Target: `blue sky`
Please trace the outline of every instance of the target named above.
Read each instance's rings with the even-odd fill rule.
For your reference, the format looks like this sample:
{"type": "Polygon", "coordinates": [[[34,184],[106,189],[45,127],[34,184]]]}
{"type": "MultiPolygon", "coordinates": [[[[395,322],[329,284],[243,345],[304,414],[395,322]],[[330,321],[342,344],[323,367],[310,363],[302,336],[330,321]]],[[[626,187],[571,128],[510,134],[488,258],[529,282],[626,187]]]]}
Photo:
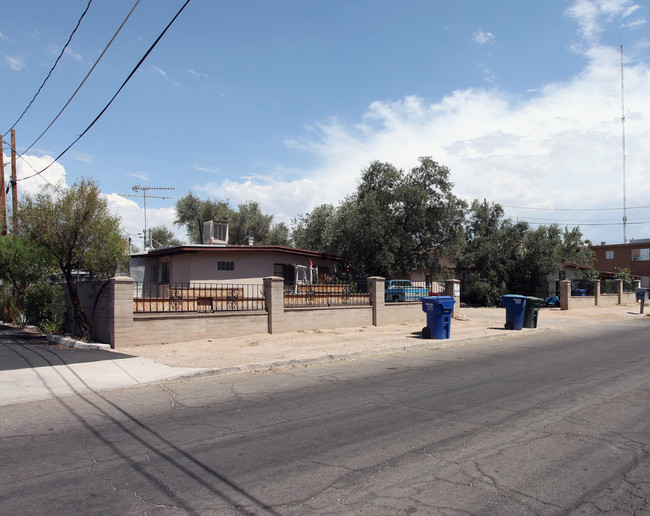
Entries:
{"type": "MultiPolygon", "coordinates": [[[[450,169],[455,193],[469,201],[476,198],[501,203],[512,218],[580,227],[592,242],[622,242],[623,192],[628,208],[627,238],[650,238],[650,60],[649,3],[631,0],[593,0],[526,2],[513,0],[440,2],[432,0],[236,1],[192,0],[98,122],[55,164],[40,176],[19,181],[19,193],[38,191],[46,181],[71,183],[82,176],[95,178],[134,239],[144,225],[143,200],[118,194],[134,194],[132,186],[175,188],[171,191],[148,190],[149,195],[181,197],[191,191],[203,198],[229,199],[233,207],[248,200],[259,201],[263,211],[286,223],[324,202],[336,203],[354,190],[362,169],[376,159],[409,170],[420,156],[430,156],[450,169]],[[623,185],[621,117],[620,44],[625,56],[625,191],[623,185]]],[[[58,66],[30,109],[16,126],[19,178],[32,175],[65,149],[96,117],[183,3],[179,0],[142,0],[73,100],[45,135],[26,152],[72,95],[133,7],[135,0],[94,0],[58,66]]],[[[25,0],[4,5],[0,25],[0,118],[2,135],[11,127],[36,92],[87,5],[89,0],[58,2],[25,0]]],[[[147,226],[163,224],[184,236],[174,225],[174,199],[148,199],[147,226]]]]}

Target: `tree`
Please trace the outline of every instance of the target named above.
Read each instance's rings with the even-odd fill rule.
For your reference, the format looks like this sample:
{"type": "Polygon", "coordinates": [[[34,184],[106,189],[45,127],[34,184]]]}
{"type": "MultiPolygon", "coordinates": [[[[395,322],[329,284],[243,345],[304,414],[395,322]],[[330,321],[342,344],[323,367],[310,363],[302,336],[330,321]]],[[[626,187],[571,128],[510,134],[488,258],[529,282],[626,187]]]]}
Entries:
{"type": "Polygon", "coordinates": [[[20,230],[23,235],[45,249],[51,256],[61,271],[72,303],[75,321],[84,340],[89,337],[91,321],[84,310],[79,297],[74,270],[86,270],[95,276],[108,278],[114,275],[118,270],[127,267],[126,242],[121,233],[119,218],[112,215],[109,211],[107,201],[102,195],[96,182],[89,179],[81,179],[68,188],[63,185],[50,186],[38,195],[24,197],[20,207],[20,230]]]}
{"type": "Polygon", "coordinates": [[[557,224],[531,229],[526,222],[514,222],[510,219],[504,219],[503,208],[499,204],[475,201],[472,203],[465,232],[465,244],[461,251],[457,265],[459,272],[469,272],[463,291],[463,299],[471,304],[493,306],[498,305],[500,295],[508,293],[513,293],[530,296],[545,297],[548,289],[548,275],[559,270],[565,261],[588,260],[589,255],[580,240],[581,234],[577,228],[569,231],[566,227],[563,232],[557,224]]]}
{"type": "Polygon", "coordinates": [[[498,304],[500,295],[507,293],[512,282],[511,276],[516,270],[515,264],[520,262],[523,239],[529,225],[524,222],[513,223],[510,219],[503,219],[504,211],[499,204],[491,203],[474,200],[471,206],[465,233],[465,243],[459,254],[457,265],[459,273],[469,271],[462,293],[465,301],[472,304],[487,306],[494,306],[498,304]]]}
{"type": "Polygon", "coordinates": [[[251,237],[256,244],[266,244],[269,240],[271,225],[273,219],[273,215],[266,215],[262,213],[257,202],[249,201],[248,202],[240,204],[230,220],[229,240],[231,244],[247,245],[251,237]]]}
{"type": "Polygon", "coordinates": [[[575,227],[570,230],[565,226],[562,241],[561,258],[563,262],[569,262],[588,266],[593,269],[595,253],[589,248],[587,244],[582,238],[582,233],[579,227],[575,227]]]}
{"type": "Polygon", "coordinates": [[[154,247],[157,243],[160,247],[165,247],[178,246],[184,244],[181,240],[174,236],[173,232],[163,225],[159,225],[151,228],[151,237],[153,241],[154,247]]]}
{"type": "Polygon", "coordinates": [[[26,290],[30,284],[44,279],[46,275],[54,270],[53,264],[48,254],[40,247],[33,242],[17,235],[8,235],[0,237],[0,279],[8,282],[12,287],[16,301],[21,309],[26,290]]]}
{"type": "Polygon", "coordinates": [[[175,224],[181,227],[185,227],[190,243],[203,243],[203,223],[212,220],[230,220],[234,213],[228,201],[218,201],[210,199],[202,200],[197,197],[190,191],[187,195],[177,200],[176,205],[176,215],[175,224]]]}
{"type": "Polygon", "coordinates": [[[191,243],[203,243],[203,223],[212,220],[229,220],[229,243],[241,245],[247,245],[251,236],[256,244],[266,244],[289,245],[289,230],[284,223],[274,224],[272,215],[266,215],[262,213],[257,202],[249,201],[238,206],[238,210],[233,210],[230,206],[228,201],[202,200],[190,192],[185,196],[177,201],[176,206],[177,217],[174,224],[185,227],[191,243]]]}
{"type": "Polygon", "coordinates": [[[292,220],[292,239],[294,244],[297,248],[318,251],[328,253],[335,253],[334,245],[335,235],[337,231],[336,222],[336,208],[331,204],[323,204],[315,207],[309,214],[297,217],[292,220]]]}
{"type": "Polygon", "coordinates": [[[448,168],[440,165],[427,156],[419,159],[420,164],[407,173],[388,163],[374,162],[364,170],[356,193],[347,197],[339,206],[330,228],[337,228],[332,233],[332,250],[347,257],[354,275],[381,275],[387,277],[410,275],[413,270],[426,270],[434,272],[439,270],[439,258],[459,247],[463,229],[465,203],[453,195],[448,168]]]}

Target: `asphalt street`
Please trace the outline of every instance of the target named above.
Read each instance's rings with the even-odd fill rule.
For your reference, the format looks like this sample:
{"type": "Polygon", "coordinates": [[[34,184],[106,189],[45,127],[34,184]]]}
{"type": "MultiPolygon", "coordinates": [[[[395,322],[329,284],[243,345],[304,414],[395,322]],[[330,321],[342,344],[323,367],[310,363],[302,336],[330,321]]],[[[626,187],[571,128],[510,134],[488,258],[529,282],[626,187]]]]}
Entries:
{"type": "Polygon", "coordinates": [[[129,389],[92,393],[0,407],[0,513],[5,514],[592,514],[644,514],[650,494],[650,320],[638,319],[556,333],[544,333],[440,349],[419,349],[354,360],[260,372],[190,378],[129,389]]]}

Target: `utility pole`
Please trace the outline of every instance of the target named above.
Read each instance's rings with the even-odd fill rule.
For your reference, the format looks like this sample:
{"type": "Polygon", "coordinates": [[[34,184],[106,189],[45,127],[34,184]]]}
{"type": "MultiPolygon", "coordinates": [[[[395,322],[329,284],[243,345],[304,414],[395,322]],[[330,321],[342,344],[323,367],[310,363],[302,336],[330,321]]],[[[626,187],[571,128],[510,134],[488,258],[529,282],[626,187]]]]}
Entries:
{"type": "Polygon", "coordinates": [[[12,176],[11,184],[12,190],[12,233],[17,236],[18,233],[18,201],[17,182],[16,159],[16,147],[15,130],[11,129],[11,154],[12,176]]]}
{"type": "Polygon", "coordinates": [[[4,176],[4,161],[3,142],[1,134],[0,136],[0,157],[2,161],[0,163],[0,233],[3,237],[7,235],[7,224],[6,201],[5,183],[4,176]]]}
{"type": "Polygon", "coordinates": [[[143,198],[144,216],[144,221],[143,242],[144,244],[143,249],[147,249],[147,234],[148,236],[147,228],[147,224],[146,201],[147,197],[151,198],[166,199],[173,199],[173,197],[155,196],[147,195],[147,191],[152,190],[174,190],[174,187],[143,187],[137,184],[132,187],[133,191],[137,192],[141,191],[143,193],[140,195],[124,194],[119,194],[125,197],[139,197],[143,198]]]}

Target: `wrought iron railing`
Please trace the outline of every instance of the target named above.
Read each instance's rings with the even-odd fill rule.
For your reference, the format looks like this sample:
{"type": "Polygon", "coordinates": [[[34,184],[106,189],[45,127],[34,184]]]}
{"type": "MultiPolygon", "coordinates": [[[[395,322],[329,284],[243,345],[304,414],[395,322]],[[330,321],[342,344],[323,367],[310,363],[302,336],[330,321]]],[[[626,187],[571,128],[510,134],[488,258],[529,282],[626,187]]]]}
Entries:
{"type": "Polygon", "coordinates": [[[201,312],[206,313],[228,311],[247,311],[266,310],[266,302],[262,284],[182,284],[170,283],[162,284],[134,282],[133,307],[134,313],[179,312],[201,312]]]}
{"type": "Polygon", "coordinates": [[[284,304],[285,308],[306,307],[355,306],[365,306],[370,305],[370,294],[367,292],[363,292],[359,285],[354,283],[346,284],[295,284],[285,285],[284,300],[284,304]]]}

